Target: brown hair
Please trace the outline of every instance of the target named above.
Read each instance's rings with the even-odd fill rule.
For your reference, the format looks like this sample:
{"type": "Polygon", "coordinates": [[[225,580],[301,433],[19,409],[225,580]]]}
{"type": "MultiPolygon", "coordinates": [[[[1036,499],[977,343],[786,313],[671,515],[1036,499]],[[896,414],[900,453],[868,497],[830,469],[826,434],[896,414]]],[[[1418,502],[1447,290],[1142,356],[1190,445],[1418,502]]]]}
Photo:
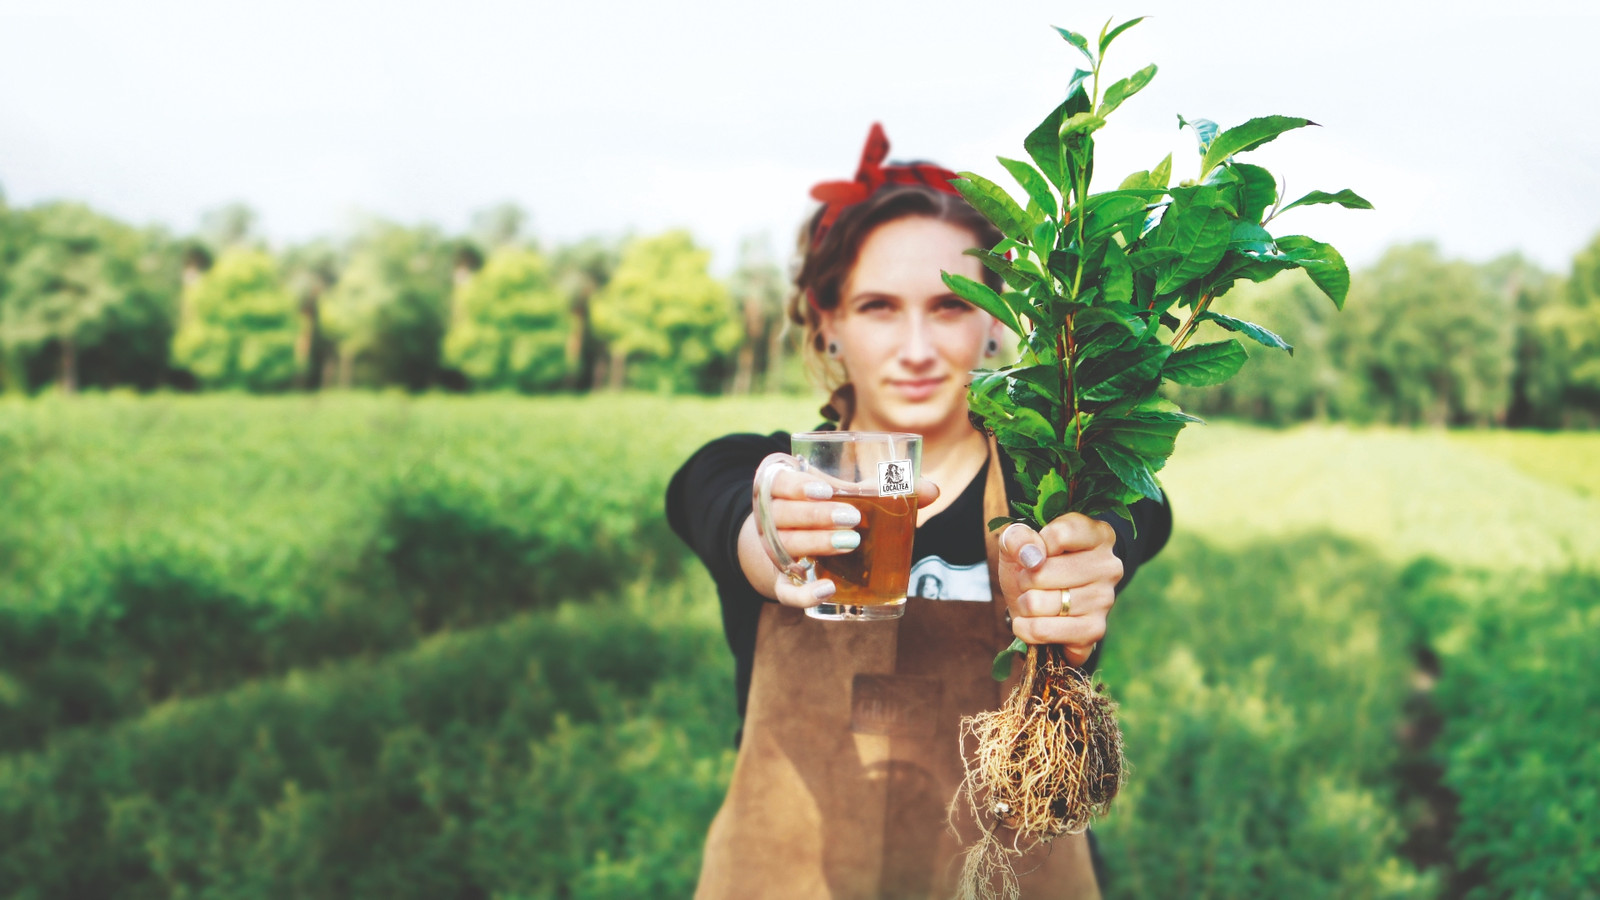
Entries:
{"type": "MultiPolygon", "coordinates": [[[[826,207],[819,207],[801,230],[798,243],[799,270],[795,277],[795,290],[788,303],[788,318],[803,329],[802,350],[808,369],[827,391],[838,387],[845,377],[841,368],[827,355],[820,329],[820,310],[832,310],[838,306],[843,285],[856,263],[861,248],[875,228],[899,219],[919,217],[945,222],[970,231],[978,245],[989,249],[1004,238],[1000,231],[959,196],[919,185],[888,185],[861,202],[845,209],[814,246],[813,236],[826,207]]],[[[1003,286],[999,276],[985,266],[984,281],[997,292],[1003,286]]]]}

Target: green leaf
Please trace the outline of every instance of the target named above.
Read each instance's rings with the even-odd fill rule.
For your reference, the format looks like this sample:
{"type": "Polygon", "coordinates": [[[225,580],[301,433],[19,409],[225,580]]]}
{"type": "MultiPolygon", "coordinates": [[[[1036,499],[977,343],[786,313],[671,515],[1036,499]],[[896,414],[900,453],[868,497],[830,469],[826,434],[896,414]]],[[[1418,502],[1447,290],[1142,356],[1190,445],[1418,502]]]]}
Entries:
{"type": "Polygon", "coordinates": [[[1294,235],[1277,238],[1276,242],[1278,246],[1294,264],[1305,270],[1311,279],[1334,303],[1341,311],[1349,289],[1350,277],[1347,265],[1336,249],[1329,245],[1304,236],[1294,235]]]}
{"type": "Polygon", "coordinates": [[[1120,190],[1098,193],[1090,197],[1084,205],[1086,212],[1080,213],[1075,210],[1075,214],[1084,215],[1085,240],[1091,240],[1121,229],[1131,220],[1136,219],[1142,222],[1146,216],[1150,200],[1159,193],[1154,190],[1120,190]]]}
{"type": "Polygon", "coordinates": [[[1249,356],[1237,340],[1230,339],[1225,341],[1191,346],[1171,354],[1161,373],[1162,377],[1180,384],[1192,386],[1204,386],[1222,383],[1237,373],[1249,356]]]}
{"type": "Polygon", "coordinates": [[[1015,656],[1026,656],[1028,647],[1020,638],[1016,638],[1008,647],[1000,652],[995,658],[992,665],[992,678],[998,682],[1003,682],[1009,678],[1013,665],[1012,661],[1015,656]]]}
{"type": "Polygon", "coordinates": [[[1039,169],[1054,186],[1061,188],[1066,185],[1066,174],[1062,168],[1062,148],[1060,136],[1061,123],[1069,117],[1088,110],[1090,106],[1090,100],[1084,88],[1084,80],[1092,76],[1092,72],[1078,70],[1069,84],[1067,98],[1040,123],[1024,140],[1024,147],[1039,169]]]}
{"type": "Polygon", "coordinates": [[[1138,355],[1129,354],[1133,361],[1102,380],[1079,386],[1079,390],[1084,400],[1095,402],[1105,402],[1114,400],[1130,392],[1138,391],[1160,377],[1172,349],[1164,343],[1158,343],[1138,355]]]}
{"type": "Polygon", "coordinates": [[[1118,186],[1118,191],[1129,190],[1141,190],[1154,189],[1156,186],[1150,172],[1145,170],[1132,173],[1125,178],[1118,186]]]}
{"type": "Polygon", "coordinates": [[[1040,481],[1038,487],[1039,498],[1035,509],[1036,515],[1035,520],[1042,527],[1069,511],[1069,491],[1067,483],[1053,468],[1040,481]]]}
{"type": "Polygon", "coordinates": [[[1065,140],[1071,136],[1080,134],[1085,135],[1091,134],[1106,125],[1106,121],[1103,117],[1087,112],[1075,113],[1063,120],[1060,127],[1059,136],[1065,140]]]}
{"type": "Polygon", "coordinates": [[[1165,189],[1170,183],[1171,175],[1172,155],[1170,152],[1157,167],[1150,172],[1153,186],[1158,189],[1165,189]]]}
{"type": "Polygon", "coordinates": [[[1283,116],[1265,116],[1255,118],[1218,134],[1205,151],[1201,166],[1202,177],[1231,156],[1254,149],[1287,131],[1315,124],[1308,119],[1283,116]]]}
{"type": "Polygon", "coordinates": [[[1249,164],[1235,163],[1230,167],[1239,179],[1239,201],[1237,205],[1240,220],[1251,223],[1260,223],[1265,211],[1277,200],[1277,185],[1275,177],[1265,168],[1249,164]]]}
{"type": "Polygon", "coordinates": [[[1162,493],[1149,469],[1139,457],[1123,450],[1114,443],[1095,443],[1092,448],[1117,478],[1125,485],[1143,496],[1159,502],[1162,498],[1162,493]]]}
{"type": "Polygon", "coordinates": [[[1143,21],[1147,17],[1141,16],[1122,23],[1101,36],[1098,46],[1099,52],[1102,57],[1114,39],[1125,31],[1143,21]]]}
{"type": "Polygon", "coordinates": [[[1047,447],[1056,441],[1055,428],[1038,412],[1024,406],[1010,411],[1010,418],[993,424],[998,444],[1009,447],[1047,447]]]}
{"type": "Polygon", "coordinates": [[[1107,248],[1103,270],[1105,274],[1102,283],[1102,294],[1105,301],[1112,303],[1127,303],[1131,300],[1133,288],[1133,271],[1123,251],[1113,243],[1107,248]]]}
{"type": "Polygon", "coordinates": [[[1192,128],[1196,135],[1198,146],[1198,152],[1204,157],[1218,133],[1218,127],[1216,123],[1208,119],[1201,118],[1190,121],[1185,119],[1182,115],[1178,115],[1179,128],[1188,127],[1192,128]]]}
{"type": "Polygon", "coordinates": [[[1010,373],[1012,377],[1020,381],[1036,386],[1047,395],[1054,396],[1062,393],[1061,387],[1060,368],[1056,365],[1037,365],[1015,369],[1010,373]]]}
{"type": "Polygon", "coordinates": [[[962,252],[980,260],[986,267],[1000,275],[1008,285],[1017,290],[1026,290],[1039,282],[1038,277],[1019,268],[1010,260],[991,251],[980,248],[970,248],[962,252]]]}
{"type": "Polygon", "coordinates": [[[1025,334],[1015,311],[1000,295],[986,285],[961,275],[941,271],[941,278],[952,292],[993,316],[1020,337],[1025,334]]]}
{"type": "Polygon", "coordinates": [[[1107,88],[1096,115],[1103,118],[1150,83],[1157,71],[1156,65],[1150,64],[1131,75],[1114,83],[1107,88]]]}
{"type": "Polygon", "coordinates": [[[1184,257],[1181,252],[1170,246],[1153,246],[1144,247],[1132,253],[1127,255],[1129,263],[1136,271],[1163,266],[1180,260],[1184,257]]]}
{"type": "Polygon", "coordinates": [[[1018,182],[1035,204],[1049,216],[1054,218],[1059,212],[1059,205],[1046,179],[1038,170],[1024,162],[1003,157],[996,157],[1001,165],[1007,169],[1018,182]]]}
{"type": "Polygon", "coordinates": [[[1089,49],[1088,41],[1086,37],[1080,34],[1055,25],[1055,30],[1069,43],[1080,50],[1092,66],[1095,62],[1095,58],[1089,49]]]}
{"type": "Polygon", "coordinates": [[[1292,356],[1294,352],[1293,346],[1279,336],[1262,326],[1208,310],[1200,316],[1202,321],[1212,321],[1228,331],[1242,334],[1269,348],[1283,350],[1292,356]]]}
{"type": "Polygon", "coordinates": [[[1242,219],[1235,224],[1230,236],[1229,249],[1263,254],[1272,250],[1273,237],[1265,228],[1247,219],[1242,219]]]}
{"type": "Polygon", "coordinates": [[[1220,193],[1216,187],[1206,186],[1187,190],[1179,189],[1152,236],[1152,245],[1169,246],[1180,253],[1181,258],[1158,278],[1155,290],[1158,295],[1169,293],[1191,279],[1211,271],[1227,250],[1233,229],[1234,218],[1219,203],[1220,193]]]}
{"type": "Polygon", "coordinates": [[[990,221],[1008,238],[1021,241],[1027,234],[1029,223],[1023,211],[1004,189],[983,177],[971,172],[962,172],[951,183],[969,203],[990,221]]]}
{"type": "Polygon", "coordinates": [[[1345,189],[1332,194],[1321,191],[1313,191],[1285,206],[1278,210],[1279,214],[1295,207],[1318,204],[1337,204],[1346,208],[1355,209],[1373,209],[1372,204],[1349,189],[1345,189]]]}
{"type": "Polygon", "coordinates": [[[1111,439],[1126,449],[1143,457],[1153,471],[1159,470],[1174,451],[1177,436],[1187,424],[1201,421],[1180,411],[1176,412],[1129,412],[1129,418],[1112,419],[1106,432],[1111,439]]]}

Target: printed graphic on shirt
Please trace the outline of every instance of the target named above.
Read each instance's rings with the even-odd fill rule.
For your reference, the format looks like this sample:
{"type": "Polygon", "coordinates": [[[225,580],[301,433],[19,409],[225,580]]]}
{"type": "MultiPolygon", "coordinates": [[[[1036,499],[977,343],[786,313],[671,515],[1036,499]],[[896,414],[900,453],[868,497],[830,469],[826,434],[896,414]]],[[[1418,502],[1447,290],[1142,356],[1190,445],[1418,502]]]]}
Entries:
{"type": "Polygon", "coordinates": [[[912,493],[913,488],[911,481],[911,459],[895,460],[878,463],[879,487],[879,496],[892,496],[912,493]]]}
{"type": "Polygon", "coordinates": [[[966,565],[953,565],[938,556],[928,556],[916,562],[911,569],[909,582],[910,588],[909,595],[938,600],[988,602],[991,598],[987,565],[983,562],[966,565]]]}

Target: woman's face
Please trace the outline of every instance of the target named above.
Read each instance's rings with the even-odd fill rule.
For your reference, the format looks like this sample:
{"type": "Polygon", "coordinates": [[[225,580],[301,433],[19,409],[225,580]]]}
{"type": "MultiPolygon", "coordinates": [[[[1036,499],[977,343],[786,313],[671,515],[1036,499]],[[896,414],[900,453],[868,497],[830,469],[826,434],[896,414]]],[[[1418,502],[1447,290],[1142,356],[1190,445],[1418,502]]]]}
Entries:
{"type": "Polygon", "coordinates": [[[843,365],[856,392],[857,409],[852,428],[930,433],[967,425],[966,391],[971,370],[979,366],[989,340],[1003,340],[1005,330],[994,318],[953,294],[941,280],[941,270],[982,281],[982,263],[962,252],[977,245],[973,235],[962,227],[930,218],[916,217],[894,220],[878,227],[864,240],[856,264],[842,286],[838,308],[822,313],[823,338],[838,344],[843,365]]]}

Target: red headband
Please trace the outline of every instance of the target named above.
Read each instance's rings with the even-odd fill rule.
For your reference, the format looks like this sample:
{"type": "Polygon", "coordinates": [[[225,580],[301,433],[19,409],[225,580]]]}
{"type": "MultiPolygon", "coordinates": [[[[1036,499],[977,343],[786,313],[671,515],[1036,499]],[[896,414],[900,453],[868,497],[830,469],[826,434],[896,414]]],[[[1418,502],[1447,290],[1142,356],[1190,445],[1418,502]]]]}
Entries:
{"type": "Polygon", "coordinates": [[[870,130],[854,180],[823,182],[811,188],[811,196],[826,205],[812,237],[812,246],[817,246],[841,213],[849,207],[867,199],[886,184],[919,184],[953,195],[960,194],[949,182],[958,177],[956,173],[928,163],[882,165],[888,153],[889,145],[881,124],[875,122],[870,130]]]}

